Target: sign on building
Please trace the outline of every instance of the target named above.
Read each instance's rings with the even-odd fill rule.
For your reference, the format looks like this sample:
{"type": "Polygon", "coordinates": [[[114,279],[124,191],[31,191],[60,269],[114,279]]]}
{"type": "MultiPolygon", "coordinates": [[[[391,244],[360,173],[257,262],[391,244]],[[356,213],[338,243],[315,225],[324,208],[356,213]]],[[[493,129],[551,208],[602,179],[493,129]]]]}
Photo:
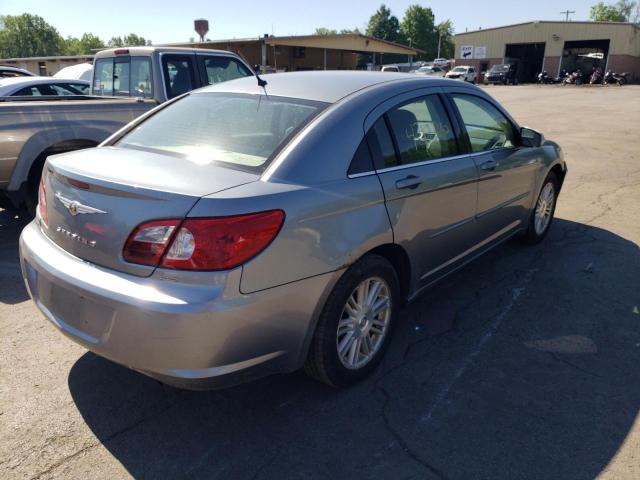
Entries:
{"type": "Polygon", "coordinates": [[[460,58],[465,59],[472,59],[473,57],[473,50],[475,48],[471,45],[462,45],[461,47],[461,51],[460,58]]]}
{"type": "Polygon", "coordinates": [[[478,59],[485,59],[486,57],[486,47],[484,46],[476,46],[474,49],[473,58],[478,59]]]}

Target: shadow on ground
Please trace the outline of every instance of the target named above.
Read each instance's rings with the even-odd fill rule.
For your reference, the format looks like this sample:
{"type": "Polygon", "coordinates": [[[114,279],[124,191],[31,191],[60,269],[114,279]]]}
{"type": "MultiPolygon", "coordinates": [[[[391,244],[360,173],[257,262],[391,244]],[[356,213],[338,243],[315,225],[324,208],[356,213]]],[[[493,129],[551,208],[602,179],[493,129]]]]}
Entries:
{"type": "Polygon", "coordinates": [[[28,224],[31,219],[26,212],[15,210],[4,210],[0,208],[0,277],[3,281],[0,285],[0,303],[9,304],[16,304],[27,300],[29,297],[24,285],[21,275],[18,250],[18,241],[21,230],[28,224]]]}
{"type": "Polygon", "coordinates": [[[512,241],[439,284],[404,311],[388,356],[372,378],[348,390],[333,390],[297,374],[275,376],[227,390],[212,392],[189,392],[174,389],[88,353],[80,358],[69,373],[69,388],[79,411],[98,439],[135,478],[453,478],[593,478],[601,472],[623,444],[640,408],[640,337],[638,309],[640,254],[637,245],[604,230],[558,219],[543,245],[527,249],[512,241]]]}

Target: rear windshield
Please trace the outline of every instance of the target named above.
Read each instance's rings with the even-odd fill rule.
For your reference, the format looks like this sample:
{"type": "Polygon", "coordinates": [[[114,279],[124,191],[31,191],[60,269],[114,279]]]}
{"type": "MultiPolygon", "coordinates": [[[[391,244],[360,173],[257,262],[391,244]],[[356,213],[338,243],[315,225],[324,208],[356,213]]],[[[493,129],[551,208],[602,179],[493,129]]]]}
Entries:
{"type": "Polygon", "coordinates": [[[494,71],[504,71],[509,70],[509,65],[507,64],[498,64],[500,65],[496,65],[492,66],[491,70],[494,71]]]}
{"type": "Polygon", "coordinates": [[[114,57],[102,58],[96,60],[94,67],[93,84],[93,95],[106,96],[121,96],[152,97],[153,93],[151,77],[151,63],[149,57],[143,57],[118,56],[114,57]]]}
{"type": "Polygon", "coordinates": [[[295,134],[329,104],[283,97],[221,93],[197,93],[188,95],[154,114],[119,140],[117,146],[155,150],[180,156],[199,164],[222,162],[246,169],[261,170],[295,134]]]}

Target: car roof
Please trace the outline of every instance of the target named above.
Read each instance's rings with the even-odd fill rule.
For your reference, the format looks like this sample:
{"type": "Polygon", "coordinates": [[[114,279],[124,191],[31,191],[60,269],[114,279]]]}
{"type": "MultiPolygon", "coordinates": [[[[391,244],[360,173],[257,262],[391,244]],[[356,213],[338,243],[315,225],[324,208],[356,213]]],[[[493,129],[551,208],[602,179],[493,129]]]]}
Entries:
{"type": "Polygon", "coordinates": [[[59,78],[55,77],[41,76],[32,76],[30,77],[13,77],[0,79],[0,87],[13,86],[28,85],[45,84],[49,83],[53,84],[58,83],[74,83],[90,85],[90,82],[84,80],[59,78]]]}
{"type": "Polygon", "coordinates": [[[260,94],[288,97],[330,103],[334,103],[360,90],[404,81],[412,84],[413,88],[428,86],[456,85],[456,81],[439,78],[431,78],[408,73],[357,71],[306,71],[302,72],[279,73],[260,76],[267,84],[264,90],[259,86],[256,78],[251,76],[207,86],[196,91],[194,93],[218,92],[260,94]]]}
{"type": "Polygon", "coordinates": [[[239,57],[236,53],[225,50],[207,49],[199,48],[160,46],[127,46],[123,47],[119,47],[102,50],[96,53],[94,59],[105,57],[116,56],[116,50],[128,50],[129,55],[150,55],[155,52],[164,53],[196,53],[231,56],[235,57],[239,57]]]}
{"type": "Polygon", "coordinates": [[[16,72],[28,74],[28,76],[35,76],[33,73],[25,69],[20,68],[6,65],[0,65],[0,71],[16,72]]]}

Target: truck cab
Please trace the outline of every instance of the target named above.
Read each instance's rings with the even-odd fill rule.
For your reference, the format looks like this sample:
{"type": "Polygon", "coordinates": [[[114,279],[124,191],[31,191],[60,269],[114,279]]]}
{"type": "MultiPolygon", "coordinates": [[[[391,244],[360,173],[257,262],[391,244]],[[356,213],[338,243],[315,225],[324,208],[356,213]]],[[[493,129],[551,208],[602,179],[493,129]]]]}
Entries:
{"type": "Polygon", "coordinates": [[[111,48],[97,53],[95,57],[91,89],[91,94],[95,96],[151,98],[161,103],[194,89],[220,82],[254,74],[250,66],[237,55],[227,51],[217,50],[170,47],[145,47],[111,48]]]}

